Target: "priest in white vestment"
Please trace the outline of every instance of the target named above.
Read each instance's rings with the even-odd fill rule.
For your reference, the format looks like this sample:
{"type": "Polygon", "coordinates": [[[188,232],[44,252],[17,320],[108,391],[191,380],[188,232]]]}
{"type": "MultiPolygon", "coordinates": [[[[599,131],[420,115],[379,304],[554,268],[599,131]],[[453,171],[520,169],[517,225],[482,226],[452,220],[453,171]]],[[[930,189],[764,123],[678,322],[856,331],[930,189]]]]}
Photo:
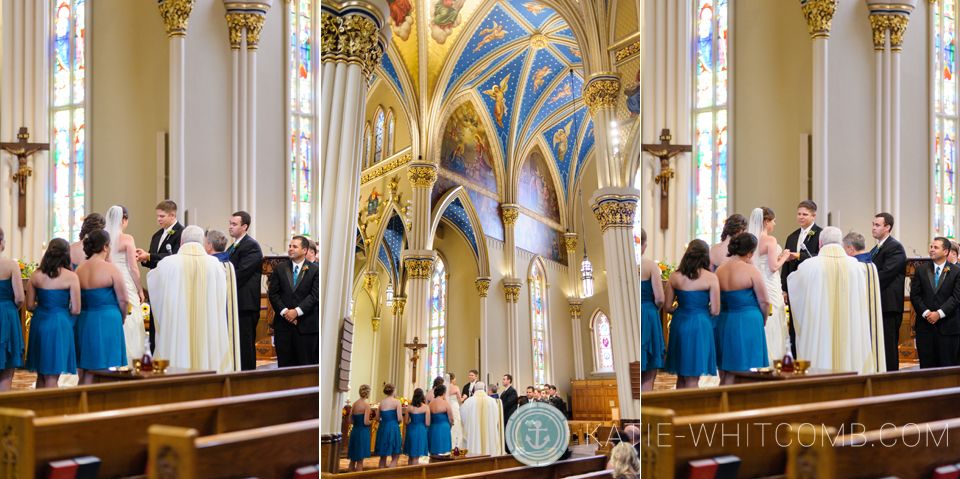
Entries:
{"type": "Polygon", "coordinates": [[[483,455],[497,456],[503,455],[504,427],[502,403],[498,400],[489,397],[486,392],[486,385],[482,382],[476,382],[473,395],[464,401],[460,409],[460,416],[464,426],[467,456],[483,455]]]}
{"type": "Polygon", "coordinates": [[[182,245],[177,254],[166,257],[146,276],[157,330],[154,358],[170,360],[170,367],[210,370],[221,372],[233,371],[234,357],[227,316],[229,295],[226,271],[216,258],[207,254],[203,246],[204,231],[196,226],[189,226],[182,231],[182,245]]]}
{"type": "Polygon", "coordinates": [[[825,369],[851,371],[862,373],[885,372],[879,281],[876,274],[876,267],[870,263],[861,263],[846,254],[842,245],[842,233],[837,227],[827,227],[820,233],[820,254],[801,263],[796,271],[788,275],[791,315],[795,323],[798,359],[811,361],[811,367],[825,369]]]}

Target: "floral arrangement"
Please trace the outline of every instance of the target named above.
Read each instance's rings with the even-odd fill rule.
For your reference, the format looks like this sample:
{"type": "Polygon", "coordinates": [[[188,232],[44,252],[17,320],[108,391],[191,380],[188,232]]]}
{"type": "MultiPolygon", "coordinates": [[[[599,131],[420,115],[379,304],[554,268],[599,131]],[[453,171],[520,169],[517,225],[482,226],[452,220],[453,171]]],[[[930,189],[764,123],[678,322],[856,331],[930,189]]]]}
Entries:
{"type": "Polygon", "coordinates": [[[17,262],[19,266],[21,273],[22,278],[29,278],[32,274],[39,267],[38,263],[34,262],[28,262],[18,258],[17,262]]]}
{"type": "Polygon", "coordinates": [[[397,398],[400,402],[401,407],[406,407],[410,405],[410,401],[408,399],[400,397],[401,398],[397,398]]]}
{"type": "Polygon", "coordinates": [[[347,418],[350,415],[351,407],[350,405],[346,405],[345,407],[344,405],[342,412],[342,416],[343,418],[347,418]]]}
{"type": "Polygon", "coordinates": [[[671,274],[676,271],[677,267],[676,263],[669,263],[666,260],[656,261],[661,273],[661,280],[668,280],[671,274]]]}

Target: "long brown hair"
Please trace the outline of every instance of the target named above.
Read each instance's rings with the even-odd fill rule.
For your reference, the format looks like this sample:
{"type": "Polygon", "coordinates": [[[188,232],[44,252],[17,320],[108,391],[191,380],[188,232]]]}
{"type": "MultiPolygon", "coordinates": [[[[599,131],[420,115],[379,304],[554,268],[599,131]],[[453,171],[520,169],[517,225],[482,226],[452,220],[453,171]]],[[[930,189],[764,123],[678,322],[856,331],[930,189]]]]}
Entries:
{"type": "Polygon", "coordinates": [[[695,280],[699,278],[701,269],[708,269],[710,265],[709,248],[706,242],[700,239],[695,239],[689,243],[687,249],[682,258],[677,270],[685,277],[695,280]]]}

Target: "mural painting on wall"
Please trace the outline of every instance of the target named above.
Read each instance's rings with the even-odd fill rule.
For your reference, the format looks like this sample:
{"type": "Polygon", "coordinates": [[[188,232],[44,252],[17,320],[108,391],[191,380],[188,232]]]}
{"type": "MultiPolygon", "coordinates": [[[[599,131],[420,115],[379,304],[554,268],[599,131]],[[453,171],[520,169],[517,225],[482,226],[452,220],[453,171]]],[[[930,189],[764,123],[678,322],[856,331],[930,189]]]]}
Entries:
{"type": "Polygon", "coordinates": [[[641,75],[640,71],[637,71],[635,81],[626,84],[623,89],[623,93],[626,98],[626,105],[627,109],[630,113],[631,118],[638,116],[641,112],[641,75]]]}
{"type": "Polygon", "coordinates": [[[504,234],[500,206],[498,202],[477,192],[468,189],[467,193],[479,217],[484,234],[502,241],[504,240],[504,234]]]}
{"type": "Polygon", "coordinates": [[[447,121],[442,139],[440,157],[440,166],[475,182],[482,187],[494,192],[497,191],[496,177],[490,152],[490,145],[484,125],[480,121],[479,116],[471,103],[467,102],[456,109],[447,121]]]}
{"type": "Polygon", "coordinates": [[[413,19],[410,14],[413,8],[409,0],[388,0],[390,15],[388,22],[392,27],[392,31],[394,35],[398,36],[401,40],[406,41],[410,36],[413,19]]]}
{"type": "Polygon", "coordinates": [[[510,78],[510,74],[508,74],[500,80],[499,84],[495,84],[491,89],[482,92],[495,100],[494,115],[498,124],[502,129],[503,125],[503,118],[506,113],[505,94],[508,88],[508,83],[510,78]]]}
{"type": "Polygon", "coordinates": [[[567,265],[567,258],[563,234],[544,224],[521,213],[517,219],[516,230],[524,233],[516,235],[517,246],[523,249],[560,263],[567,265]]]}
{"type": "Polygon", "coordinates": [[[462,21],[460,12],[467,0],[437,0],[434,5],[434,13],[430,28],[432,37],[438,44],[443,44],[452,32],[462,21]]]}
{"type": "Polygon", "coordinates": [[[377,188],[375,186],[371,193],[366,201],[366,208],[367,216],[369,217],[377,214],[378,208],[379,208],[380,198],[382,194],[377,192],[377,188]]]}
{"type": "MultiPolygon", "coordinates": [[[[556,189],[550,176],[550,172],[540,152],[532,152],[521,169],[518,192],[519,192],[520,205],[557,222],[561,224],[559,209],[559,204],[556,189]]],[[[564,147],[567,142],[563,141],[564,147]]]]}
{"type": "Polygon", "coordinates": [[[448,191],[459,185],[455,182],[440,175],[434,185],[431,195],[431,209],[435,208],[441,197],[448,191]]]}

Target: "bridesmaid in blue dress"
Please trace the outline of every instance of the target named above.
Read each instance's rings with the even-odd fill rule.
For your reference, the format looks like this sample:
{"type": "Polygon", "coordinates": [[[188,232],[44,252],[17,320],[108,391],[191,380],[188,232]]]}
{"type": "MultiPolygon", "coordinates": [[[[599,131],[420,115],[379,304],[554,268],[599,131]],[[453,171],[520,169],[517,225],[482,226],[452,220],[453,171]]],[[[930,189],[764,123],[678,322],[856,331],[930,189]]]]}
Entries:
{"type": "Polygon", "coordinates": [[[716,329],[717,361],[721,377],[721,384],[734,384],[735,377],[728,372],[748,370],[753,367],[768,367],[768,354],[764,328],[770,307],[764,280],[758,268],[747,262],[752,259],[758,243],[757,238],[751,233],[742,233],[730,241],[728,255],[731,259],[719,268],[716,273],[720,284],[722,308],[716,329]]]}
{"type": "Polygon", "coordinates": [[[65,240],[57,238],[50,242],[38,268],[32,275],[27,285],[26,296],[26,309],[33,313],[29,335],[29,346],[26,361],[26,369],[37,374],[36,388],[57,388],[60,374],[76,374],[76,352],[72,316],[79,314],[81,307],[81,289],[78,275],[70,269],[70,246],[65,240]]]}
{"type": "MultiPolygon", "coordinates": [[[[659,309],[663,305],[664,297],[663,285],[659,267],[654,261],[643,258],[640,265],[641,287],[641,338],[642,346],[641,369],[641,391],[652,391],[657,370],[663,368],[664,362],[665,346],[659,309]]],[[[645,253],[647,243],[645,230],[641,229],[641,254],[645,253]]]]}
{"type": "Polygon", "coordinates": [[[78,266],[86,261],[86,256],[83,250],[83,241],[89,233],[95,230],[101,230],[105,229],[105,219],[100,213],[90,213],[85,217],[79,232],[79,241],[70,245],[70,252],[72,268],[75,271],[78,266]]]}
{"type": "MultiPolygon", "coordinates": [[[[10,391],[15,369],[23,366],[23,357],[24,347],[18,309],[24,302],[25,297],[20,268],[16,261],[0,257],[0,391],[10,391]]],[[[0,227],[0,253],[5,250],[6,244],[3,230],[0,227]]]]}
{"type": "Polygon", "coordinates": [[[90,233],[84,240],[84,250],[88,260],[75,270],[81,285],[81,311],[76,321],[75,333],[79,384],[92,384],[95,378],[86,371],[127,365],[126,350],[123,329],[123,321],[127,314],[129,307],[124,279],[118,267],[108,260],[111,250],[111,238],[105,230],[97,230],[90,233]]]}
{"type": "Polygon", "coordinates": [[[352,406],[351,414],[353,427],[350,432],[348,451],[348,457],[349,461],[348,472],[363,471],[363,460],[371,456],[370,446],[371,442],[369,425],[373,422],[370,416],[370,407],[367,401],[370,393],[370,386],[365,384],[360,386],[359,393],[360,398],[352,406]]]}
{"type": "Polygon", "coordinates": [[[429,407],[431,418],[431,423],[428,432],[428,436],[429,454],[434,455],[445,454],[450,452],[452,448],[451,426],[454,421],[451,407],[447,401],[445,395],[447,387],[441,384],[434,388],[434,399],[430,402],[429,407]]]}
{"type": "Polygon", "coordinates": [[[379,415],[380,423],[377,431],[374,455],[380,456],[379,468],[383,469],[387,467],[386,463],[387,457],[391,456],[390,468],[396,467],[401,453],[402,445],[402,438],[399,425],[400,401],[395,398],[395,385],[387,383],[382,391],[387,397],[380,402],[379,409],[379,415]]]}
{"type": "Polygon", "coordinates": [[[714,334],[711,318],[720,312],[720,292],[719,283],[715,274],[709,271],[710,265],[709,247],[704,241],[696,239],[690,242],[677,270],[670,277],[666,286],[665,301],[665,311],[673,314],[670,326],[669,343],[667,350],[665,369],[669,373],[677,375],[676,389],[697,388],[700,375],[715,376],[717,371],[714,334]],[[674,307],[674,299],[677,299],[678,306],[674,307]]]}
{"type": "Polygon", "coordinates": [[[404,410],[404,419],[406,426],[406,434],[403,446],[403,454],[408,456],[408,465],[418,465],[420,457],[429,455],[428,446],[427,426],[430,424],[430,419],[429,408],[425,402],[425,396],[422,388],[417,388],[414,392],[410,405],[404,410]]]}

